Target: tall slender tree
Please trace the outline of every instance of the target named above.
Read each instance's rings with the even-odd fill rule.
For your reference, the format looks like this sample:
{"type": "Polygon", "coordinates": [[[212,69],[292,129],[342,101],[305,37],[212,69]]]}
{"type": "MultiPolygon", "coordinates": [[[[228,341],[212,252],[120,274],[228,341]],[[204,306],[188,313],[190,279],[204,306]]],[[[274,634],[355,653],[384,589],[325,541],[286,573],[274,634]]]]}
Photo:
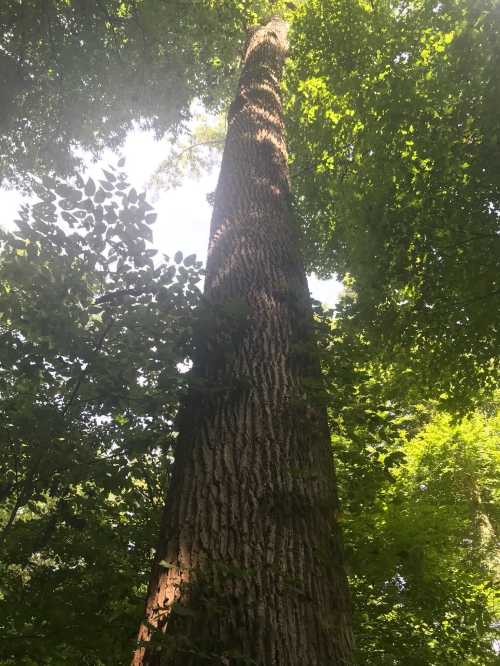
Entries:
{"type": "Polygon", "coordinates": [[[207,663],[309,666],[352,664],[349,600],[342,561],[340,534],[335,518],[337,499],[325,405],[322,400],[320,371],[315,351],[310,300],[290,203],[289,178],[279,86],[287,47],[287,24],[274,16],[248,34],[237,95],[228,113],[228,132],[213,213],[205,289],[205,315],[199,331],[192,388],[181,411],[175,468],[164,516],[158,556],[151,578],[145,618],[139,633],[140,644],[133,658],[133,666],[207,663]]]}

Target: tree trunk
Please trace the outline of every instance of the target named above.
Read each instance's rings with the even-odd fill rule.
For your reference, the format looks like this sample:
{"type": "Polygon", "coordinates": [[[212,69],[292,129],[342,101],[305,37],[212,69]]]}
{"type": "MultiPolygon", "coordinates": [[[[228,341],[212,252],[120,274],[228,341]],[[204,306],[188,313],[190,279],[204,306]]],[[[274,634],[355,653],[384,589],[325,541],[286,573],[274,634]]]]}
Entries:
{"type": "Polygon", "coordinates": [[[197,344],[193,385],[182,412],[174,473],[164,517],[158,561],[151,578],[145,623],[141,628],[133,665],[255,664],[259,666],[327,666],[351,664],[350,610],[338,528],[335,522],[337,500],[325,405],[321,398],[321,376],[315,350],[309,294],[290,207],[287,161],[279,84],[286,48],[286,23],[274,17],[267,24],[249,33],[237,97],[229,111],[228,132],[212,220],[205,290],[206,309],[197,344]]]}

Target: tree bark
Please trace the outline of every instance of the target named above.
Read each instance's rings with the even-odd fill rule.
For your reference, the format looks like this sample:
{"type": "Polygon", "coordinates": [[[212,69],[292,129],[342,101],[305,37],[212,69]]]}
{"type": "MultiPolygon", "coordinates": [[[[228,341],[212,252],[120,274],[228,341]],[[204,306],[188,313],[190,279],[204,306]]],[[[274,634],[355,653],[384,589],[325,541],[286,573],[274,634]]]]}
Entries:
{"type": "Polygon", "coordinates": [[[212,219],[205,289],[205,309],[198,335],[193,386],[181,413],[174,474],[164,515],[158,559],[151,578],[146,614],[139,636],[141,643],[134,656],[133,665],[255,664],[259,666],[327,666],[351,664],[350,607],[342,559],[339,529],[335,522],[337,499],[325,404],[322,399],[320,369],[315,350],[309,293],[290,206],[288,169],[279,85],[287,47],[285,22],[276,17],[249,33],[237,96],[229,111],[228,132],[212,219]]]}

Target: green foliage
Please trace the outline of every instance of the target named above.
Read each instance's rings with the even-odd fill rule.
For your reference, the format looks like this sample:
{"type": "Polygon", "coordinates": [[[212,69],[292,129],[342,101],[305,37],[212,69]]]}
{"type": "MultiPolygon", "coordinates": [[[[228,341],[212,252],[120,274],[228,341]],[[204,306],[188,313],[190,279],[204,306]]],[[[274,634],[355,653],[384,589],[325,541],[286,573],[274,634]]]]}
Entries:
{"type": "Polygon", "coordinates": [[[481,410],[457,422],[446,413],[436,411],[432,404],[411,405],[393,369],[384,368],[364,341],[348,336],[337,321],[323,358],[330,394],[333,453],[336,460],[342,509],[339,516],[346,544],[347,564],[354,604],[358,662],[367,666],[398,665],[495,664],[498,658],[492,649],[493,625],[498,619],[498,597],[494,596],[500,574],[497,546],[500,502],[498,436],[500,421],[497,402],[483,402],[481,410]]]}
{"type": "Polygon", "coordinates": [[[406,459],[395,472],[396,482],[381,484],[371,508],[349,514],[345,520],[352,570],[352,588],[355,599],[358,643],[362,664],[425,664],[440,666],[447,664],[495,664],[498,660],[492,648],[493,633],[492,626],[496,619],[494,555],[496,546],[495,525],[498,529],[498,453],[495,449],[500,419],[478,414],[453,427],[447,415],[437,416],[413,438],[409,438],[402,449],[406,459]]]}
{"type": "Polygon", "coordinates": [[[26,187],[25,173],[70,173],[77,160],[72,150],[76,145],[94,151],[104,146],[118,147],[135,122],[152,130],[159,136],[180,126],[189,116],[190,103],[197,98],[208,108],[219,108],[231,95],[246,26],[255,22],[276,3],[264,1],[227,0],[222,1],[105,0],[82,2],[75,0],[3,0],[0,10],[0,80],[4,94],[0,116],[0,178],[14,179],[26,187]]]}
{"type": "Polygon", "coordinates": [[[472,3],[467,0],[419,0],[415,2],[348,0],[313,0],[299,12],[292,26],[292,53],[287,79],[289,140],[297,210],[303,226],[305,251],[309,266],[320,274],[338,273],[347,279],[356,296],[345,308],[355,327],[386,353],[386,360],[414,373],[426,396],[432,393],[463,407],[482,385],[492,384],[499,350],[497,310],[499,299],[500,216],[499,101],[500,97],[500,3],[496,0],[483,0],[472,3]]]}
{"type": "MultiPolygon", "coordinates": [[[[1,173],[14,180],[27,174],[69,173],[77,160],[71,148],[117,146],[135,121],[161,134],[182,130],[195,98],[216,111],[226,103],[236,74],[244,26],[286,6],[294,17],[287,86],[289,136],[296,208],[303,227],[305,260],[320,274],[339,273],[348,289],[321,350],[329,399],[351,585],[354,594],[359,663],[378,665],[492,664],[493,583],[499,566],[493,550],[498,511],[494,445],[500,423],[485,390],[496,386],[499,213],[499,0],[392,1],[326,0],[293,3],[251,2],[72,1],[5,2],[0,9],[0,76],[7,96],[0,116],[1,173]],[[455,422],[430,397],[462,413],[476,402],[476,413],[455,422]]],[[[22,210],[14,233],[0,232],[0,664],[126,664],[141,616],[158,520],[168,479],[178,402],[188,380],[176,367],[190,357],[200,266],[193,255],[161,260],[151,245],[154,214],[145,199],[127,184],[125,175],[111,167],[99,182],[45,178],[34,187],[41,201],[22,210]]],[[[168,184],[193,164],[194,144],[220,139],[220,128],[204,125],[164,164],[168,184]]],[[[227,318],[228,345],[237,343],[245,313],[236,301],[214,315],[227,318]]],[[[197,314],[200,335],[214,312],[197,314]]]]}
{"type": "Polygon", "coordinates": [[[163,190],[180,186],[185,178],[195,179],[212,170],[220,161],[224,144],[226,132],[225,119],[220,115],[211,120],[203,117],[193,117],[195,123],[188,135],[176,141],[169,156],[159,166],[153,175],[150,184],[155,190],[163,190]]]}
{"type": "Polygon", "coordinates": [[[173,266],[157,258],[150,244],[155,215],[143,195],[130,188],[123,173],[111,167],[99,182],[78,180],[74,183],[48,179],[36,187],[40,202],[23,209],[14,233],[1,232],[0,278],[0,520],[2,543],[0,554],[0,663],[5,664],[126,664],[142,611],[156,532],[172,456],[173,423],[186,378],[176,368],[190,355],[193,312],[199,300],[200,264],[191,256],[173,266]]]}

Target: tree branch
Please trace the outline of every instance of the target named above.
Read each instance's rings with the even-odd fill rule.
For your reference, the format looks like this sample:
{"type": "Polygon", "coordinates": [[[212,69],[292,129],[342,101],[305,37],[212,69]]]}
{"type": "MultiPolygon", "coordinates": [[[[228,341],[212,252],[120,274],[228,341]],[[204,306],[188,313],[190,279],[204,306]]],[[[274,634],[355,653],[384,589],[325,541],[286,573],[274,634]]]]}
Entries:
{"type": "MultiPolygon", "coordinates": [[[[69,399],[62,412],[63,416],[67,414],[70,408],[77,396],[83,381],[88,373],[91,363],[89,362],[85,368],[81,370],[80,374],[71,394],[69,399]]],[[[114,322],[111,318],[107,325],[103,330],[98,340],[94,350],[95,352],[99,352],[102,348],[106,336],[109,332],[114,322]]]]}

